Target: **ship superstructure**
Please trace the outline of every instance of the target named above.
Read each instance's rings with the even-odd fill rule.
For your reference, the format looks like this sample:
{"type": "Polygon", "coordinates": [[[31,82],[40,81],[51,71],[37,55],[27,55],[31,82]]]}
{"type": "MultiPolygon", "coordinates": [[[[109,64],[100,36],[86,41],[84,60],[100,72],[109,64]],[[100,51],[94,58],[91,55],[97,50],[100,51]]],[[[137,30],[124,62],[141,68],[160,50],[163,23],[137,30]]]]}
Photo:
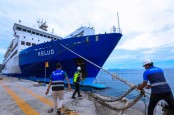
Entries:
{"type": "Polygon", "coordinates": [[[7,74],[16,74],[16,73],[20,74],[21,72],[20,68],[19,67],[19,52],[23,50],[36,45],[39,44],[55,40],[59,39],[63,39],[61,37],[50,34],[45,32],[28,27],[24,26],[20,24],[15,23],[13,27],[14,36],[13,34],[14,40],[13,38],[4,56],[3,64],[2,69],[2,73],[7,74]]]}

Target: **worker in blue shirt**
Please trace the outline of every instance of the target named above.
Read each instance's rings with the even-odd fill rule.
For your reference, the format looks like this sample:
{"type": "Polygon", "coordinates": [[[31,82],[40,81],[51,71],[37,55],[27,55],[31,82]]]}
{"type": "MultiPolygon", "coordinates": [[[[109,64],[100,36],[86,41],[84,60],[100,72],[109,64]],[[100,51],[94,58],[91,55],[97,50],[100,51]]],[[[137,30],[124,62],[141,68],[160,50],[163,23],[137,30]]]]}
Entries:
{"type": "Polygon", "coordinates": [[[143,83],[138,86],[138,89],[141,90],[145,87],[148,89],[152,88],[151,89],[151,93],[150,100],[148,108],[148,115],[153,115],[153,112],[155,107],[160,100],[164,99],[168,104],[171,110],[174,110],[174,100],[173,95],[171,91],[171,89],[166,80],[164,76],[163,70],[157,67],[154,67],[153,62],[149,59],[148,59],[144,61],[143,66],[146,69],[143,75],[143,81],[144,79],[143,83]],[[151,85],[147,85],[148,81],[149,81],[151,85]]]}
{"type": "Polygon", "coordinates": [[[54,103],[54,107],[49,110],[48,109],[48,113],[53,112],[51,111],[55,111],[56,114],[58,108],[58,110],[62,107],[64,92],[64,79],[66,79],[68,86],[68,88],[71,92],[71,88],[68,77],[65,71],[63,69],[62,71],[62,66],[59,62],[56,66],[56,70],[51,73],[50,80],[47,90],[45,94],[47,95],[49,92],[50,87],[52,86],[52,95],[54,103]],[[58,106],[57,103],[57,99],[58,101],[58,106]]]}

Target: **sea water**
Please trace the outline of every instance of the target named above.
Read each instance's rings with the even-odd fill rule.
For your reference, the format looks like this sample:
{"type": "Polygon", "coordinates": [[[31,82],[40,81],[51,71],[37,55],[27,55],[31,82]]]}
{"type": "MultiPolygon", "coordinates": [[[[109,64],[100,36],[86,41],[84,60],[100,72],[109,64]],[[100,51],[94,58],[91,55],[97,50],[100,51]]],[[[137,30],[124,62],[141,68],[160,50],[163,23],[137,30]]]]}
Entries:
{"type": "MultiPolygon", "coordinates": [[[[97,83],[105,85],[108,88],[101,90],[93,90],[93,91],[102,95],[110,96],[113,97],[117,97],[125,93],[130,87],[124,83],[116,79],[114,80],[113,81],[112,76],[103,71],[100,71],[94,82],[97,83]]],[[[122,78],[132,84],[137,85],[143,82],[143,74],[144,70],[136,69],[113,69],[108,71],[113,74],[117,74],[120,78],[122,78]]],[[[171,88],[173,95],[174,93],[174,69],[164,69],[164,74],[167,82],[171,88]]],[[[132,99],[136,97],[139,93],[139,92],[135,90],[132,92],[127,96],[126,96],[127,98],[132,99]]],[[[146,90],[149,91],[150,93],[150,90],[146,90]]]]}

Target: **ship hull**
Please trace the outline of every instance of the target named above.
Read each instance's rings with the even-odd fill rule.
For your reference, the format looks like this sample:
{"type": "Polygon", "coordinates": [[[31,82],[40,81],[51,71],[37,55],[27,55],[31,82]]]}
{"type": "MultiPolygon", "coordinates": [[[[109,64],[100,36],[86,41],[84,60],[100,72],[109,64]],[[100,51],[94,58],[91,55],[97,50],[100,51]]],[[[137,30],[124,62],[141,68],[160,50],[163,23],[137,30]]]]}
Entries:
{"type": "MultiPolygon", "coordinates": [[[[83,85],[88,85],[92,84],[97,75],[100,70],[101,69],[92,64],[93,63],[94,63],[99,66],[102,67],[109,56],[116,46],[120,39],[122,35],[123,34],[116,33],[112,33],[110,34],[103,34],[88,36],[73,38],[66,39],[54,41],[49,42],[40,44],[26,49],[20,52],[19,57],[19,64],[21,72],[21,74],[17,73],[16,76],[27,79],[37,81],[45,82],[49,82],[50,75],[52,71],[56,70],[56,65],[59,61],[63,66],[63,70],[67,72],[71,85],[74,81],[72,80],[74,72],[75,72],[78,65],[77,60],[82,59],[83,61],[83,65],[81,65],[83,69],[84,74],[83,79],[83,85]],[[45,62],[48,62],[48,67],[45,67],[45,62]],[[76,53],[72,53],[72,51],[74,52],[76,53]]],[[[13,76],[15,76],[14,73],[13,76]]]]}
{"type": "Polygon", "coordinates": [[[2,70],[2,72],[4,75],[8,75],[15,76],[18,74],[22,74],[21,73],[19,65],[19,56],[17,56],[19,55],[15,56],[12,58],[7,62],[6,63],[6,64],[2,66],[4,66],[2,70]]]}

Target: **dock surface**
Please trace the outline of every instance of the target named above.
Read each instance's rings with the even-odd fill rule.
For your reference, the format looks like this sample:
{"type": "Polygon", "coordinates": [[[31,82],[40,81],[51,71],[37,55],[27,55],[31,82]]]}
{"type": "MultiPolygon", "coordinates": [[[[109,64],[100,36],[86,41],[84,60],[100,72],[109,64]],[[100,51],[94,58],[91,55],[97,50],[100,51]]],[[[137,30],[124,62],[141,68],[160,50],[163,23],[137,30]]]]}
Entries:
{"type": "MultiPolygon", "coordinates": [[[[24,114],[31,115],[51,115],[55,113],[47,113],[47,112],[53,105],[53,103],[51,93],[52,93],[51,90],[47,96],[45,94],[47,88],[47,84],[46,86],[42,85],[36,85],[37,83],[35,82],[22,79],[18,80],[17,78],[11,77],[1,76],[2,80],[0,80],[0,115],[26,115],[24,114]]],[[[75,111],[79,114],[77,115],[96,115],[95,108],[93,102],[88,100],[84,97],[87,96],[83,93],[82,92],[83,98],[79,99],[71,99],[73,92],[70,92],[65,90],[64,99],[64,105],[70,109],[70,110],[75,111]]]]}
{"type": "MultiPolygon", "coordinates": [[[[47,87],[47,85],[39,85],[35,82],[22,79],[18,79],[13,77],[9,77],[0,75],[1,78],[3,78],[0,82],[0,115],[49,115],[53,115],[53,113],[47,113],[48,109],[53,106],[53,103],[51,93],[51,89],[47,97],[45,94],[47,87]]],[[[107,115],[105,114],[111,115],[115,115],[119,114],[119,112],[112,110],[109,109],[89,99],[87,94],[82,92],[82,98],[72,99],[71,98],[73,92],[70,92],[65,90],[64,99],[64,106],[70,110],[75,111],[77,115],[107,115]]],[[[123,114],[124,115],[144,115],[144,104],[140,103],[137,103],[137,104],[130,108],[126,110],[123,114]]],[[[156,111],[156,115],[162,115],[162,111],[160,109],[162,108],[157,108],[156,111]]],[[[67,115],[71,115],[69,114],[64,114],[67,115]]]]}

